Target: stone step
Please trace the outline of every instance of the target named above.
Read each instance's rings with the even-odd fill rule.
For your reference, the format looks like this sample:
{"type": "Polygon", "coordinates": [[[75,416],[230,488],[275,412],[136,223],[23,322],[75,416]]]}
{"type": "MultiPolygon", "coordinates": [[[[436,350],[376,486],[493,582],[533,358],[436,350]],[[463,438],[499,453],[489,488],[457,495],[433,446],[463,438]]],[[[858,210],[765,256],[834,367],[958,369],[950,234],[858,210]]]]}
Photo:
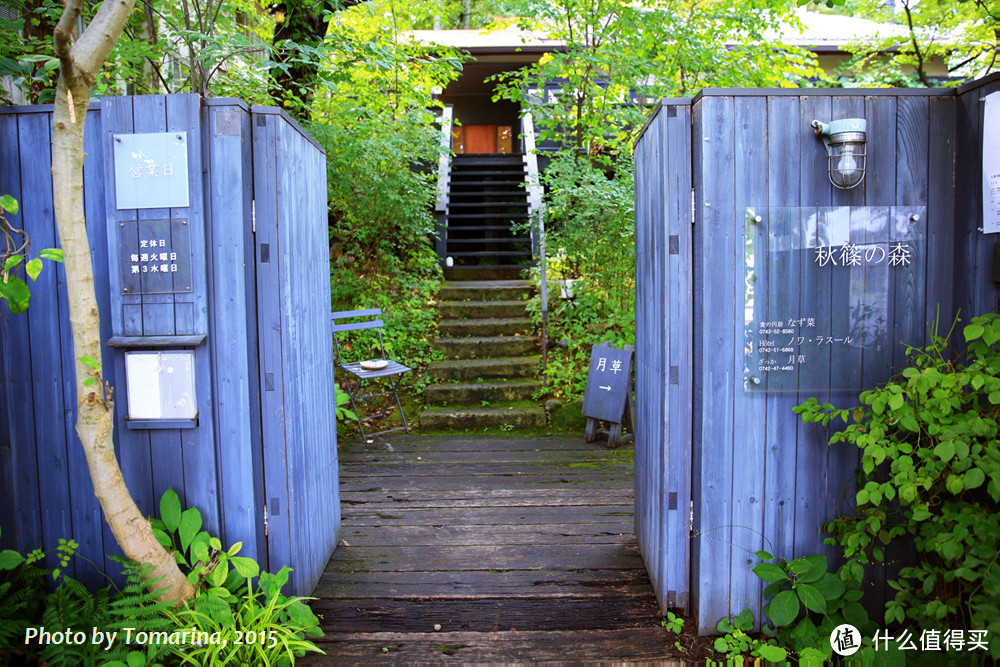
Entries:
{"type": "Polygon", "coordinates": [[[457,282],[445,282],[438,291],[439,298],[445,301],[474,300],[479,301],[502,300],[513,300],[530,297],[534,291],[532,285],[529,281],[521,280],[469,280],[457,282]]]}
{"type": "Polygon", "coordinates": [[[537,376],[540,360],[540,356],[530,357],[504,357],[488,359],[463,359],[431,363],[426,370],[427,374],[432,377],[448,380],[469,380],[495,378],[528,378],[537,376]]]}
{"type": "Polygon", "coordinates": [[[505,402],[512,402],[532,399],[534,395],[541,390],[541,383],[533,379],[509,379],[504,381],[463,383],[451,383],[428,385],[425,389],[424,396],[428,404],[443,405],[480,406],[484,400],[490,403],[505,402]]]}
{"type": "Polygon", "coordinates": [[[449,337],[488,337],[524,333],[532,329],[533,325],[532,320],[526,318],[495,318],[442,320],[439,324],[440,333],[449,337]]]}
{"type": "Polygon", "coordinates": [[[439,338],[434,343],[434,347],[445,354],[448,358],[461,359],[496,357],[510,357],[522,355],[535,351],[538,345],[538,338],[534,336],[516,336],[449,338],[439,338]]]}
{"type": "Polygon", "coordinates": [[[483,265],[466,267],[444,268],[444,278],[449,281],[466,281],[473,282],[503,280],[519,280],[522,276],[524,271],[530,268],[529,264],[514,266],[507,266],[501,265],[487,266],[483,265]]]}
{"type": "Polygon", "coordinates": [[[420,428],[425,430],[452,429],[509,429],[544,428],[546,424],[545,410],[537,407],[486,407],[484,408],[434,408],[423,411],[419,417],[420,428]]]}
{"type": "Polygon", "coordinates": [[[442,301],[438,306],[443,320],[454,319],[517,318],[526,318],[526,301],[522,300],[484,300],[480,301],[442,301]]]}

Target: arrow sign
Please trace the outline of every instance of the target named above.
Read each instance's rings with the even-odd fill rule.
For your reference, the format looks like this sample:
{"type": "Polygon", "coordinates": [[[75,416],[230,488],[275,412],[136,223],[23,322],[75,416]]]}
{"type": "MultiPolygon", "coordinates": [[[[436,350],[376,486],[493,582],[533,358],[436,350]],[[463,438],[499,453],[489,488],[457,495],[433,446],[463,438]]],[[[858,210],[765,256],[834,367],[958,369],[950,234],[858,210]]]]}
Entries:
{"type": "Polygon", "coordinates": [[[614,423],[621,423],[624,412],[625,404],[629,392],[632,360],[632,350],[611,348],[609,344],[605,343],[593,347],[587,377],[587,384],[582,412],[585,416],[614,423]]]}

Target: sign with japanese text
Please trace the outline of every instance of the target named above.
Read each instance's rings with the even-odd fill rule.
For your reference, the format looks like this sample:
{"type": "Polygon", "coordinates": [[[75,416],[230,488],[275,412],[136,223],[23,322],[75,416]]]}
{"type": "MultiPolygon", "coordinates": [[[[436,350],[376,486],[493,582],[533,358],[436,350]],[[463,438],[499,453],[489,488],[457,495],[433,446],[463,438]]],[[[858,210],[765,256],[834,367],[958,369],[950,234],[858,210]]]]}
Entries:
{"type": "Polygon", "coordinates": [[[745,241],[744,368],[743,385],[746,390],[774,392],[859,390],[864,378],[889,378],[894,351],[900,340],[921,342],[923,335],[923,295],[925,287],[926,224],[924,207],[796,207],[747,210],[745,241]],[[907,317],[915,303],[919,317],[907,317]]]}
{"type": "Polygon", "coordinates": [[[984,99],[983,150],[983,233],[1000,233],[1000,92],[992,92],[984,99]]]}
{"type": "Polygon", "coordinates": [[[141,134],[116,134],[113,138],[116,204],[117,209],[179,208],[189,207],[187,136],[185,131],[141,134]]]}
{"type": "Polygon", "coordinates": [[[605,344],[593,346],[588,373],[582,411],[585,416],[615,423],[622,421],[630,384],[632,351],[612,348],[605,344]]]}
{"type": "Polygon", "coordinates": [[[187,219],[117,221],[118,232],[119,272],[122,294],[159,294],[192,292],[190,225],[187,219]]]}

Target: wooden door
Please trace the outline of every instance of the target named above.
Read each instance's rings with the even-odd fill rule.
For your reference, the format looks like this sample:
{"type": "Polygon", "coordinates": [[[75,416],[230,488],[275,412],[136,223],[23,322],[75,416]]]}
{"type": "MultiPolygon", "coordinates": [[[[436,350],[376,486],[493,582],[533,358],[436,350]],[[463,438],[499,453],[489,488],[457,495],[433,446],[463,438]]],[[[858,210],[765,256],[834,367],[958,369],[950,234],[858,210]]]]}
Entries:
{"type": "Polygon", "coordinates": [[[491,154],[497,152],[497,125],[466,125],[464,128],[464,152],[474,154],[491,154]]]}

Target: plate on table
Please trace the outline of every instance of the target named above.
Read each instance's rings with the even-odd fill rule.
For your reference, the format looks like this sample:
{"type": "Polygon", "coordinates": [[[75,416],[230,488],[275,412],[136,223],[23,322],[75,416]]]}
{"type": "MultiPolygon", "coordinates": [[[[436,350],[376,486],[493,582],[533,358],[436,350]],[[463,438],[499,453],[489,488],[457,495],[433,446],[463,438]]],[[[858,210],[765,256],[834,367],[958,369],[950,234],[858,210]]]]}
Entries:
{"type": "Polygon", "coordinates": [[[384,368],[388,365],[388,361],[384,359],[373,359],[369,360],[360,362],[361,368],[365,370],[379,370],[384,368]]]}

